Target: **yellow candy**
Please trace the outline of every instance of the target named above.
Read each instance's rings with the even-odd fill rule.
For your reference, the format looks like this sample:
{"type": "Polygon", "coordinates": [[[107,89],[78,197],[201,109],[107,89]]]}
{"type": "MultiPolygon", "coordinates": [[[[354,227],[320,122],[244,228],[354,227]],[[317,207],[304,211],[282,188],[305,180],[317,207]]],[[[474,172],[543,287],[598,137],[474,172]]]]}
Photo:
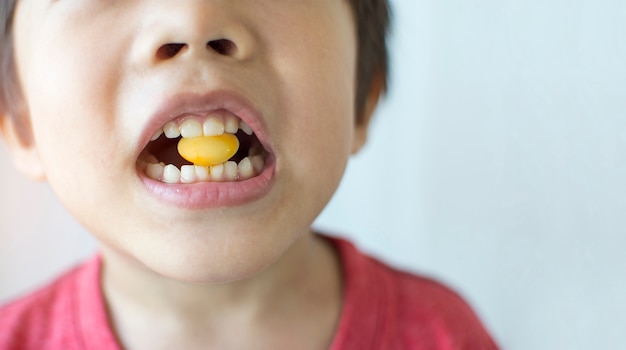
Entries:
{"type": "Polygon", "coordinates": [[[180,155],[186,160],[196,165],[203,166],[211,166],[224,163],[234,156],[239,147],[239,141],[236,136],[229,134],[224,134],[217,136],[203,136],[192,138],[184,138],[180,139],[177,148],[180,155]]]}

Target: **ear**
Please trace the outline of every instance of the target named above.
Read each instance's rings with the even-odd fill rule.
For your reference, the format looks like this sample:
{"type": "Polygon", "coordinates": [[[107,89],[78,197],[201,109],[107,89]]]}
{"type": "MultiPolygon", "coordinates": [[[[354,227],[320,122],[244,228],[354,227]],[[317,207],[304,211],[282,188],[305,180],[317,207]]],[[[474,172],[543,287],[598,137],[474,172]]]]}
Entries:
{"type": "Polygon", "coordinates": [[[380,98],[385,90],[385,78],[383,73],[379,71],[374,76],[361,114],[356,122],[352,148],[352,154],[356,154],[363,146],[367,140],[368,130],[371,120],[380,98]]]}
{"type": "Polygon", "coordinates": [[[13,159],[15,165],[20,172],[34,180],[41,181],[45,180],[45,172],[34,141],[31,137],[26,137],[26,130],[29,130],[27,126],[15,121],[15,118],[0,111],[0,134],[4,140],[13,159]]]}

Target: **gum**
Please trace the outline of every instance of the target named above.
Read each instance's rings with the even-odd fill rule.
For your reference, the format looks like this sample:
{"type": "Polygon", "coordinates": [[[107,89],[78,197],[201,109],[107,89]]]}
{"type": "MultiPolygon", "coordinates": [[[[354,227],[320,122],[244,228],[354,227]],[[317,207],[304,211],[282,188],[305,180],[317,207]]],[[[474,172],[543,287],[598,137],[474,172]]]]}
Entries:
{"type": "Polygon", "coordinates": [[[184,138],[180,139],[177,148],[180,155],[186,160],[198,166],[212,166],[224,163],[236,154],[239,147],[239,141],[236,136],[229,134],[225,134],[217,136],[203,136],[191,138],[184,138]]]}

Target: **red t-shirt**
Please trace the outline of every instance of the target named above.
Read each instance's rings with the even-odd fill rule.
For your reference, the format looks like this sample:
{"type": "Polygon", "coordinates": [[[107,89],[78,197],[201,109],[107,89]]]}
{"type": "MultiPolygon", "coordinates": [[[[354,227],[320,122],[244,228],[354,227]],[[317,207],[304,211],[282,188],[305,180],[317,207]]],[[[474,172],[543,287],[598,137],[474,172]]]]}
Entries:
{"type": "MultiPolygon", "coordinates": [[[[397,271],[361,253],[351,244],[345,240],[329,238],[337,248],[343,266],[344,292],[341,318],[330,350],[401,349],[456,349],[487,350],[498,348],[469,306],[456,294],[433,280],[397,271]]],[[[0,308],[0,350],[28,349],[98,350],[121,349],[109,323],[100,284],[101,261],[98,256],[70,271],[45,288],[0,308]]]]}

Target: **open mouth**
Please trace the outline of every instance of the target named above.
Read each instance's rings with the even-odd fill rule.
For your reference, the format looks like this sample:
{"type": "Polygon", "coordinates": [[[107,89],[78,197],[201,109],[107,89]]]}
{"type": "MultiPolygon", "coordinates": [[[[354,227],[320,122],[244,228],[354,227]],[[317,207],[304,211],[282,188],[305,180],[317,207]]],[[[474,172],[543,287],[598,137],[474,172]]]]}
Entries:
{"type": "Polygon", "coordinates": [[[156,132],[139,157],[138,162],[139,168],[151,179],[170,184],[192,184],[202,182],[235,182],[250,179],[262,173],[266,163],[268,153],[262,145],[251,128],[237,116],[225,110],[216,110],[206,115],[192,114],[185,114],[167,123],[156,132]],[[198,157],[191,158],[187,155],[191,146],[187,146],[192,140],[200,140],[199,146],[193,146],[192,152],[203,159],[209,158],[213,161],[197,161],[198,157]],[[226,147],[219,142],[211,140],[233,140],[239,147],[226,147]]]}

